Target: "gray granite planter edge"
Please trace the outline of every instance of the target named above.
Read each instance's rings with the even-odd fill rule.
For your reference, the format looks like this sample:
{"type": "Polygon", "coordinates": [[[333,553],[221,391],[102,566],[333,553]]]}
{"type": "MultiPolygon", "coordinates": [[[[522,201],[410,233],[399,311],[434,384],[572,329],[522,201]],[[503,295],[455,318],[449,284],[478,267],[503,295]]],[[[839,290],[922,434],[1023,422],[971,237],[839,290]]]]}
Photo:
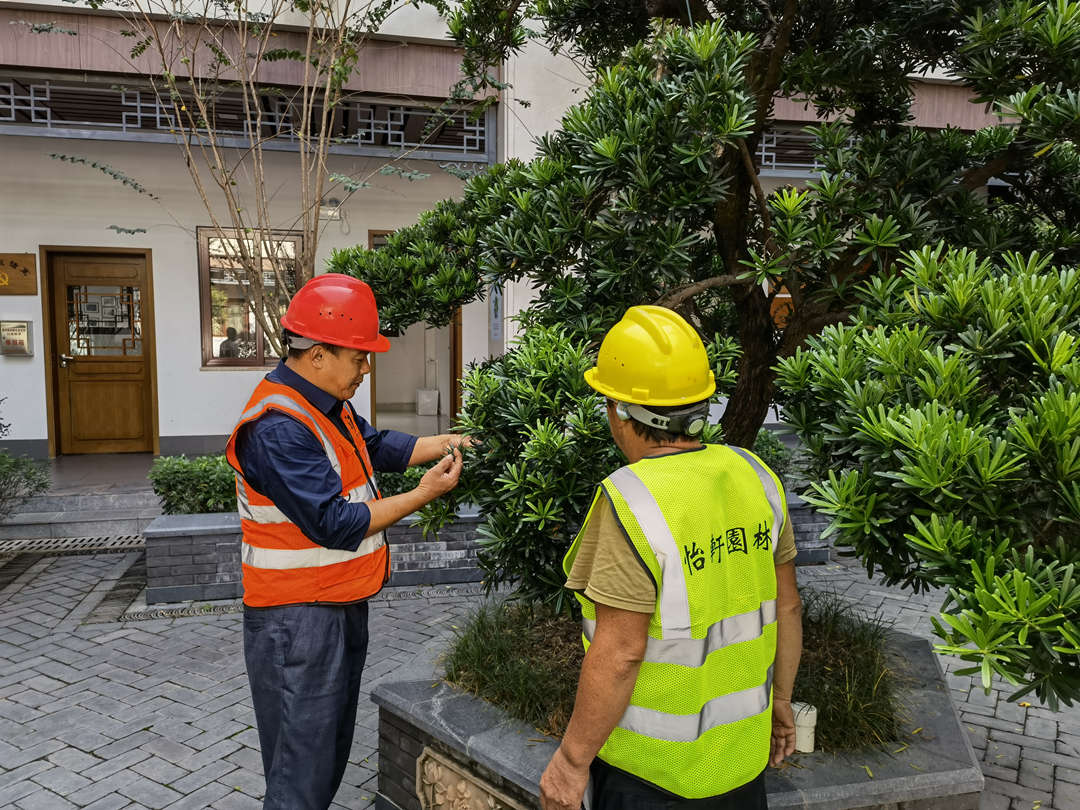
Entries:
{"type": "MultiPolygon", "coordinates": [[[[529,726],[510,718],[489,703],[439,681],[382,682],[373,689],[371,699],[379,706],[406,719],[412,725],[536,796],[539,778],[558,744],[529,726]]],[[[942,797],[958,797],[981,793],[985,780],[946,687],[939,690],[909,689],[911,697],[934,701],[943,716],[938,718],[960,737],[949,742],[960,747],[949,759],[956,759],[957,767],[900,776],[893,776],[802,788],[771,790],[769,797],[770,808],[814,807],[834,810],[942,797]]],[[[896,632],[901,647],[922,647],[944,684],[940,666],[925,640],[896,632]]],[[[882,752],[870,752],[870,756],[858,760],[880,768],[889,755],[882,752]]]]}
{"type": "Polygon", "coordinates": [[[165,515],[156,518],[142,531],[145,538],[182,536],[195,536],[217,534],[237,534],[241,531],[239,515],[234,511],[225,513],[165,515]]]}

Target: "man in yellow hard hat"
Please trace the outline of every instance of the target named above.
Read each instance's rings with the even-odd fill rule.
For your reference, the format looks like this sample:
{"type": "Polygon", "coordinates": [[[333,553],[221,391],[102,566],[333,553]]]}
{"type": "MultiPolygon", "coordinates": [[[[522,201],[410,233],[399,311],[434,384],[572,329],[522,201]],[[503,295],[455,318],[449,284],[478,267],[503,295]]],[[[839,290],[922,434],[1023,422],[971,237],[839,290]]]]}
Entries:
{"type": "Polygon", "coordinates": [[[578,810],[584,798],[592,809],[699,806],[724,810],[762,810],[767,807],[763,775],[767,762],[777,765],[794,750],[794,722],[790,700],[801,651],[801,604],[796,586],[794,537],[779,479],[755,455],[741,448],[699,442],[716,384],[698,333],[679,314],[659,306],[633,306],[603,339],[596,366],[585,373],[588,384],[605,396],[612,437],[629,462],[602,481],[581,531],[564,560],[567,584],[581,602],[586,650],[574,711],[564,738],[539,782],[544,810],[578,810]]]}

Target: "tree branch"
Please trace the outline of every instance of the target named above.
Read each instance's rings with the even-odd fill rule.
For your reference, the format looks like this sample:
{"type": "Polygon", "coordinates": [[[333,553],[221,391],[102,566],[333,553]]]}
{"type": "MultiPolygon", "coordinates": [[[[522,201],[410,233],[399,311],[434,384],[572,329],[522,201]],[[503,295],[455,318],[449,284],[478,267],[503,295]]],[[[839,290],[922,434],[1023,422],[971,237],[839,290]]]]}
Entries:
{"type": "Polygon", "coordinates": [[[763,47],[770,51],[768,64],[765,70],[762,84],[757,93],[758,106],[755,123],[758,132],[763,128],[774,96],[778,88],[782,64],[790,46],[790,39],[798,8],[798,0],[785,0],[783,15],[779,23],[774,25],[763,40],[763,47]]]}
{"type": "Polygon", "coordinates": [[[744,286],[752,283],[735,275],[722,275],[689,284],[680,286],[666,293],[655,302],[657,306],[663,306],[673,309],[677,307],[686,300],[706,290],[720,287],[733,286],[744,286]]]}
{"type": "Polygon", "coordinates": [[[768,211],[767,199],[759,180],[757,170],[744,139],[740,139],[738,143],[744,166],[753,186],[759,205],[766,235],[764,242],[771,241],[771,230],[772,226],[771,217],[768,211]]]}

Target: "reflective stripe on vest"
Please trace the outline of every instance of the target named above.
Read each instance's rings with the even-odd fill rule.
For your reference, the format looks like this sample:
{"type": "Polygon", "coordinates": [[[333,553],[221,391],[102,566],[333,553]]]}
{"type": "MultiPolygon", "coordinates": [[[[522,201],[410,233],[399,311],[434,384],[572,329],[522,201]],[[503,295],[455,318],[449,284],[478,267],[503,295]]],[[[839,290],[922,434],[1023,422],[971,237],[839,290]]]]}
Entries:
{"type": "Polygon", "coordinates": [[[295,399],[283,394],[269,394],[243,413],[238,421],[238,425],[261,413],[270,405],[277,405],[288,410],[298,411],[308,417],[309,425],[323,444],[324,450],[335,472],[341,476],[341,466],[332,442],[322,429],[316,420],[310,418],[309,408],[298,403],[295,399]]]}
{"type": "MultiPolygon", "coordinates": [[[[288,517],[275,506],[251,505],[248,499],[244,480],[242,476],[237,473],[237,500],[238,512],[242,519],[262,524],[287,523],[291,522],[288,517]]],[[[348,502],[356,503],[367,502],[376,499],[374,488],[370,481],[358,487],[354,488],[344,497],[348,502]]]]}
{"type": "Polygon", "coordinates": [[[664,587],[660,597],[660,610],[664,637],[669,639],[690,638],[691,632],[689,601],[680,551],[671,531],[652,493],[632,469],[623,466],[608,478],[623,497],[648,540],[662,570],[664,587]]]}
{"type": "Polygon", "coordinates": [[[727,446],[749,463],[757,475],[762,484],[768,501],[773,512],[773,524],[771,530],[772,551],[775,556],[780,532],[784,521],[784,503],[776,483],[769,471],[752,455],[742,448],[735,446],[727,446]]]}
{"type": "Polygon", "coordinates": [[[326,566],[354,560],[358,557],[372,553],[385,545],[385,534],[381,531],[365,538],[354,552],[322,547],[306,549],[272,549],[253,546],[247,543],[242,544],[242,564],[264,569],[281,570],[326,566]]]}
{"type": "Polygon", "coordinates": [[[629,705],[619,723],[619,727],[650,738],[674,742],[693,742],[711,729],[761,714],[769,708],[773,670],[770,665],[766,681],[763,685],[719,696],[707,702],[697,714],[675,715],[633,705],[629,705]]]}
{"type": "MultiPolygon", "coordinates": [[[[761,636],[765,626],[776,622],[776,600],[767,600],[756,610],[725,618],[711,625],[705,638],[698,639],[692,638],[674,640],[649,638],[643,660],[650,663],[671,664],[689,667],[698,667],[703,665],[710,654],[727,646],[757,638],[761,636]]],[[[583,618],[583,630],[586,639],[591,643],[595,632],[596,620],[583,618]]]]}

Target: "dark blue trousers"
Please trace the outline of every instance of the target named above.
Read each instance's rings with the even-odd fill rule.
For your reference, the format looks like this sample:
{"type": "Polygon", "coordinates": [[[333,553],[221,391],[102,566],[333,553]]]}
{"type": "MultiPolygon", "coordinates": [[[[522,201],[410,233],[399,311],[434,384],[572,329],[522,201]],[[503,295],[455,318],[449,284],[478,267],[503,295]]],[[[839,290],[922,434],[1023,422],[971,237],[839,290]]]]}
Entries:
{"type": "Polygon", "coordinates": [[[259,736],[266,783],[264,810],[327,810],[342,780],[352,743],[361,677],[368,644],[368,605],[364,602],[347,605],[294,605],[265,608],[244,608],[244,651],[259,736]]]}

